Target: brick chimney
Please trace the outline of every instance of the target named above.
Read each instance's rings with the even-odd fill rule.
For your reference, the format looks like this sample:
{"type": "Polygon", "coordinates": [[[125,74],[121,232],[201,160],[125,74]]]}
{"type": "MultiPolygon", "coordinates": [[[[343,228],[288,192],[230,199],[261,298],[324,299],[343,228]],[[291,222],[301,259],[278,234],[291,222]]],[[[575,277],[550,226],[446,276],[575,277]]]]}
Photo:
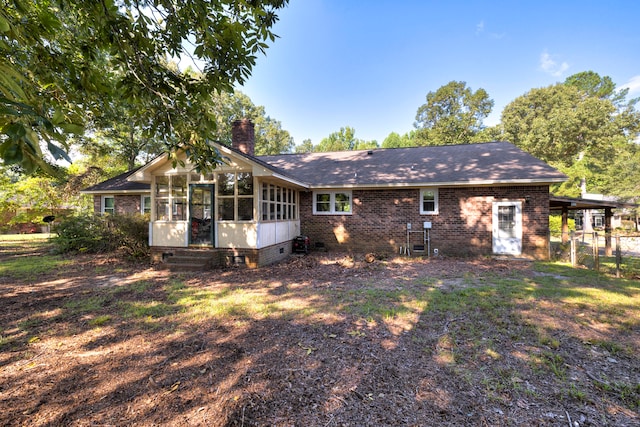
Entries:
{"type": "Polygon", "coordinates": [[[232,125],[232,147],[248,155],[254,156],[254,145],[255,147],[254,138],[255,138],[254,125],[250,119],[243,119],[234,121],[232,125]]]}

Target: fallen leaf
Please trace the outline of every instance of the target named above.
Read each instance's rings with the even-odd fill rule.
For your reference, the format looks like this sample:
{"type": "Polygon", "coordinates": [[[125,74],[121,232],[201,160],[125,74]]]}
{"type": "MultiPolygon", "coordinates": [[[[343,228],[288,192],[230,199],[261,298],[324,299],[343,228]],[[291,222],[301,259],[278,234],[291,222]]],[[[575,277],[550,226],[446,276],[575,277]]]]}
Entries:
{"type": "Polygon", "coordinates": [[[179,381],[175,383],[169,389],[163,393],[166,394],[164,395],[169,394],[175,391],[179,388],[181,382],[179,381]]]}

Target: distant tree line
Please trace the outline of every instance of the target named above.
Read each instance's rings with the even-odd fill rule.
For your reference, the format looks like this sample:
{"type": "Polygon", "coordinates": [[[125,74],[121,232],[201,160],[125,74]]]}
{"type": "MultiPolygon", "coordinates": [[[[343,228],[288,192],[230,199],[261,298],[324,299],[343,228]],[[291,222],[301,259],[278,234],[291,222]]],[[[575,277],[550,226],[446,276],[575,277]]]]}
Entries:
{"type": "Polygon", "coordinates": [[[453,81],[426,95],[426,102],[417,109],[413,130],[402,135],[392,131],[379,145],[376,141],[361,141],[355,137],[355,129],[347,126],[325,138],[316,146],[308,139],[294,149],[298,152],[324,151],[422,146],[477,143],[497,140],[508,141],[557,168],[569,177],[567,182],[552,189],[558,195],[579,196],[583,180],[587,183],[588,191],[605,193],[627,199],[637,197],[640,191],[640,113],[636,108],[639,98],[628,99],[628,89],[619,90],[609,76],[602,77],[591,70],[572,75],[563,82],[543,88],[534,88],[511,102],[503,110],[500,123],[491,127],[484,126],[483,122],[491,113],[494,103],[484,89],[472,90],[462,81],[453,81]]]}

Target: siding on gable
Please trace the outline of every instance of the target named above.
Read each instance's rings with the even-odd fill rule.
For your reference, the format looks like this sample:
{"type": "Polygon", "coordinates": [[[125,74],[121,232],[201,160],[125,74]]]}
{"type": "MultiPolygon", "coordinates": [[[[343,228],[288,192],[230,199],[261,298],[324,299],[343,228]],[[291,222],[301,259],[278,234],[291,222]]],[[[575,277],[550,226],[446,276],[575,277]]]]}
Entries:
{"type": "MultiPolygon", "coordinates": [[[[353,190],[353,211],[351,215],[312,215],[312,192],[301,193],[300,215],[302,234],[310,237],[312,246],[321,241],[328,249],[364,252],[398,253],[400,246],[406,246],[407,236],[407,223],[412,223],[412,230],[421,230],[424,220],[433,223],[430,231],[431,249],[437,248],[442,256],[469,256],[490,255],[492,251],[492,202],[503,200],[523,201],[523,255],[538,259],[548,259],[548,221],[549,189],[547,185],[531,186],[478,187],[462,188],[439,188],[439,215],[421,215],[419,203],[420,189],[360,190],[353,190]],[[529,201],[524,204],[526,195],[529,201]]],[[[421,240],[420,233],[412,233],[410,247],[421,240]]]]}

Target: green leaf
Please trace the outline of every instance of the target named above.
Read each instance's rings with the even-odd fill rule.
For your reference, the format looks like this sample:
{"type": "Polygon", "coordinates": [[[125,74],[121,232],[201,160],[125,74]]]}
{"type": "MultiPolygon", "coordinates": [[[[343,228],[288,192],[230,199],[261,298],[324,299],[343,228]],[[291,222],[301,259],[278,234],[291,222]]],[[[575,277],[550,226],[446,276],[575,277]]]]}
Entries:
{"type": "Polygon", "coordinates": [[[56,160],[65,160],[70,163],[72,163],[72,161],[67,152],[54,144],[52,142],[48,142],[47,144],[49,151],[56,160]]]}
{"type": "Polygon", "coordinates": [[[84,132],[84,127],[80,125],[71,123],[61,123],[57,125],[68,133],[73,133],[79,135],[83,134],[84,132]]]}
{"type": "Polygon", "coordinates": [[[12,140],[8,140],[0,145],[0,154],[6,164],[16,164],[21,162],[23,157],[22,155],[22,151],[19,144],[11,141],[12,140]]]}
{"type": "Polygon", "coordinates": [[[51,121],[53,124],[54,125],[59,125],[64,119],[64,112],[63,114],[60,110],[56,110],[53,116],[51,121]]]}
{"type": "Polygon", "coordinates": [[[10,26],[8,21],[0,14],[0,32],[5,33],[3,32],[7,32],[10,30],[10,26]]]}

